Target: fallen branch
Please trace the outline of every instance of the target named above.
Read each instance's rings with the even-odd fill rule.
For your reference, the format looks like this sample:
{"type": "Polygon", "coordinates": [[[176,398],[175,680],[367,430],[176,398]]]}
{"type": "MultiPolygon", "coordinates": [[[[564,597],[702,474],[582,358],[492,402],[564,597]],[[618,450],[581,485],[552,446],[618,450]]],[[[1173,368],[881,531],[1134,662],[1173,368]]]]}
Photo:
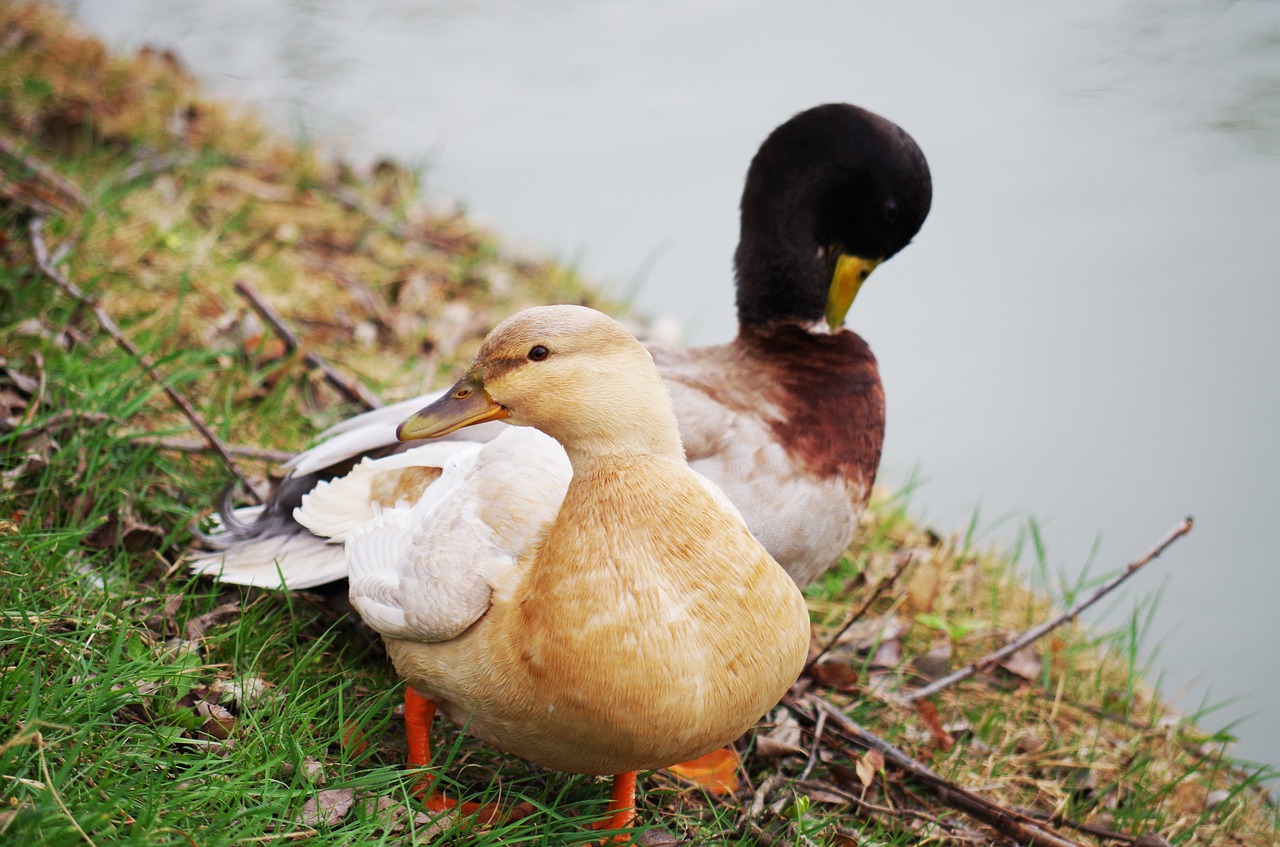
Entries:
{"type": "Polygon", "coordinates": [[[941,691],[971,676],[979,670],[989,668],[1067,622],[1075,618],[1159,555],[1176,540],[1190,531],[1193,526],[1193,518],[1187,517],[1138,560],[1129,564],[1124,570],[1101,586],[1088,598],[1065,611],[1057,617],[1027,631],[992,653],[930,684],[901,696],[901,701],[908,704],[941,691]]]}
{"type": "MultiPolygon", "coordinates": [[[[879,751],[888,763],[919,781],[949,806],[988,826],[1016,842],[1037,847],[1084,847],[1080,843],[1064,836],[1024,815],[976,795],[940,776],[893,745],[875,735],[847,717],[836,707],[814,693],[808,693],[803,698],[817,711],[825,711],[829,717],[828,734],[832,732],[830,724],[834,724],[840,735],[857,746],[879,751]]],[[[801,719],[812,722],[817,720],[789,696],[782,702],[801,719]]]]}
{"type": "Polygon", "coordinates": [[[1141,837],[1119,832],[1096,825],[1076,822],[1059,814],[1050,814],[1028,809],[1018,809],[1019,812],[1037,820],[1043,820],[1052,823],[1057,826],[1064,827],[1095,836],[1099,838],[1130,844],[1137,844],[1141,837]]]}
{"type": "Polygon", "coordinates": [[[902,557],[894,571],[880,581],[861,605],[806,665],[802,671],[801,676],[807,675],[817,664],[822,657],[826,655],[852,625],[862,617],[876,600],[891,586],[896,583],[905,569],[913,561],[914,556],[909,553],[902,557]]]}
{"type": "Polygon", "coordinates": [[[166,394],[200,433],[205,441],[234,475],[256,503],[262,503],[261,497],[226,448],[183,396],[169,384],[168,380],[123,333],[94,297],[84,293],[63,274],[50,259],[43,233],[44,218],[38,215],[30,223],[30,237],[37,264],[41,270],[57,287],[81,306],[91,310],[99,324],[128,355],[136,359],[147,374],[166,394]]]}
{"type": "Polygon", "coordinates": [[[181,151],[176,153],[162,154],[148,152],[136,157],[132,163],[122,172],[119,178],[119,183],[127,183],[170,170],[180,165],[188,163],[195,159],[190,151],[181,151]]]}
{"type": "MultiPolygon", "coordinates": [[[[938,817],[922,810],[906,807],[896,808],[873,803],[855,793],[827,783],[815,784],[800,780],[795,784],[802,789],[812,788],[835,795],[865,811],[891,818],[911,818],[933,825],[946,832],[953,838],[974,843],[989,844],[989,837],[972,830],[967,830],[972,836],[961,834],[961,825],[938,817]]],[[[827,714],[820,710],[820,714],[827,714]]]]}
{"type": "MultiPolygon", "coordinates": [[[[321,371],[328,383],[351,401],[363,406],[367,411],[381,407],[381,402],[359,384],[346,379],[314,352],[306,352],[303,359],[308,365],[321,371]]],[[[285,344],[289,353],[300,350],[301,342],[284,323],[282,319],[265,303],[250,285],[242,281],[236,281],[235,290],[246,300],[259,316],[269,324],[285,344]]]]}
{"type": "Polygon", "coordinates": [[[60,214],[64,215],[84,208],[87,202],[83,193],[76,185],[29,153],[30,144],[0,133],[0,196],[20,205],[37,215],[60,214]]]}
{"type": "Polygon", "coordinates": [[[826,711],[819,710],[816,723],[812,731],[813,738],[806,764],[798,779],[803,782],[808,779],[820,756],[822,739],[827,717],[826,711]]]}
{"type": "MultiPolygon", "coordinates": [[[[206,453],[211,450],[208,444],[200,440],[144,435],[135,435],[130,439],[138,443],[153,445],[163,450],[185,453],[206,453]]],[[[249,459],[278,464],[289,460],[294,454],[290,452],[244,445],[228,445],[224,447],[230,455],[249,459]]]]}

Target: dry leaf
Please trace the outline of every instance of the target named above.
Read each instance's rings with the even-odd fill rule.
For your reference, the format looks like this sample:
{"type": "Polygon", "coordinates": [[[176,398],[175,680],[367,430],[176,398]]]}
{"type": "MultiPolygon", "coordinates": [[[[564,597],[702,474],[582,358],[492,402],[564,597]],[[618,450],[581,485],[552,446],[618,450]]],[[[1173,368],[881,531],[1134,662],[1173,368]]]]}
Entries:
{"type": "Polygon", "coordinates": [[[859,842],[857,836],[848,830],[838,829],[831,833],[830,847],[858,847],[859,842]]]}
{"type": "Polygon", "coordinates": [[[158,527],[139,521],[127,505],[117,514],[109,518],[84,540],[87,545],[101,549],[109,549],[119,545],[131,553],[137,553],[159,548],[163,543],[166,534],[158,527]]]}
{"type": "Polygon", "coordinates": [[[633,838],[633,842],[639,847],[678,847],[686,842],[667,830],[655,828],[647,829],[633,838]]]}
{"type": "Polygon", "coordinates": [[[343,749],[353,756],[359,756],[367,750],[368,744],[364,736],[363,728],[359,721],[352,719],[346,723],[343,734],[343,749]]]}
{"type": "Polygon", "coordinates": [[[832,659],[827,659],[812,668],[811,675],[818,683],[832,689],[843,692],[850,692],[856,690],[859,677],[857,672],[848,662],[832,659]]]}
{"type": "Polygon", "coordinates": [[[327,827],[338,825],[355,803],[354,788],[321,790],[304,804],[298,816],[298,822],[304,826],[313,827],[322,824],[327,827]]]}
{"type": "Polygon", "coordinates": [[[363,805],[364,817],[377,820],[379,829],[385,832],[398,833],[405,828],[410,809],[404,804],[389,797],[379,797],[376,801],[372,798],[366,798],[363,805]]]}
{"type": "Polygon", "coordinates": [[[938,748],[944,752],[949,751],[954,745],[954,740],[941,723],[936,706],[927,700],[918,700],[915,704],[917,713],[925,725],[938,748]]]}
{"type": "MultiPolygon", "coordinates": [[[[310,783],[316,785],[323,785],[326,780],[323,764],[314,758],[309,756],[304,759],[301,770],[303,777],[310,783]]],[[[290,762],[284,762],[281,766],[281,774],[285,777],[291,777],[299,770],[290,762]]]]}
{"type": "Polygon", "coordinates": [[[203,700],[196,703],[195,707],[197,714],[207,719],[200,728],[202,732],[220,740],[225,740],[233,734],[235,726],[235,717],[223,706],[203,700]]]}
{"type": "Polygon", "coordinates": [[[911,664],[916,673],[930,681],[940,678],[949,672],[952,650],[950,640],[944,640],[928,651],[912,658],[911,664]]]}
{"type": "Polygon", "coordinates": [[[16,428],[28,408],[28,398],[6,387],[0,387],[0,421],[7,427],[16,428]]]}
{"type": "Polygon", "coordinates": [[[819,786],[805,789],[805,795],[813,802],[841,805],[848,803],[848,795],[826,790],[819,786]]]}
{"type": "MultiPolygon", "coordinates": [[[[942,582],[942,559],[936,556],[920,556],[913,570],[912,576],[908,583],[906,608],[909,613],[914,614],[932,611],[942,582]]],[[[910,555],[904,551],[898,555],[910,555]]]]}
{"type": "Polygon", "coordinates": [[[870,786],[879,772],[884,768],[885,761],[883,756],[879,751],[869,750],[855,762],[855,769],[859,780],[864,787],[870,786]]]}
{"type": "Polygon", "coordinates": [[[1016,748],[1019,752],[1026,753],[1036,753],[1040,752],[1046,748],[1047,742],[1040,736],[1030,731],[1025,731],[1018,735],[1015,741],[1016,748]]]}
{"type": "Polygon", "coordinates": [[[207,630],[213,626],[224,622],[240,612],[240,602],[232,602],[218,606],[214,610],[187,621],[186,630],[188,639],[194,641],[202,638],[207,630]]]}
{"type": "Polygon", "coordinates": [[[216,680],[209,686],[209,690],[217,695],[220,703],[230,703],[238,709],[254,706],[262,700],[268,687],[268,683],[255,675],[232,680],[222,679],[216,680]]]}
{"type": "Polygon", "coordinates": [[[145,625],[152,631],[163,637],[169,634],[172,629],[171,625],[174,618],[181,606],[183,595],[175,593],[167,596],[163,604],[149,615],[145,621],[145,625]]]}
{"type": "Polygon", "coordinates": [[[1023,679],[1030,681],[1035,681],[1040,678],[1042,670],[1042,664],[1032,647],[1026,647],[1017,651],[998,663],[999,667],[1023,679]]]}
{"type": "Polygon", "coordinates": [[[755,755],[765,758],[773,758],[790,755],[804,755],[807,751],[803,748],[801,728],[795,717],[786,711],[782,716],[775,727],[769,732],[756,738],[755,755]]]}

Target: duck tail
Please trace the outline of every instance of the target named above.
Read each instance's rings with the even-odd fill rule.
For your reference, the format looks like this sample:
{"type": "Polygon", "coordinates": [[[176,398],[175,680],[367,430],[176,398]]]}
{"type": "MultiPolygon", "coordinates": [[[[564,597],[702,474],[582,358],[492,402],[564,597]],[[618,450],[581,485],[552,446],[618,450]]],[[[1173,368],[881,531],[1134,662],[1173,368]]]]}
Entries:
{"type": "Polygon", "coordinates": [[[299,525],[293,516],[293,511],[306,493],[315,487],[319,480],[319,474],[287,477],[264,505],[233,507],[234,485],[228,485],[222,492],[212,526],[207,529],[193,528],[199,548],[187,553],[192,572],[208,575],[223,582],[289,590],[310,588],[346,577],[345,555],[341,545],[329,544],[299,525]]]}

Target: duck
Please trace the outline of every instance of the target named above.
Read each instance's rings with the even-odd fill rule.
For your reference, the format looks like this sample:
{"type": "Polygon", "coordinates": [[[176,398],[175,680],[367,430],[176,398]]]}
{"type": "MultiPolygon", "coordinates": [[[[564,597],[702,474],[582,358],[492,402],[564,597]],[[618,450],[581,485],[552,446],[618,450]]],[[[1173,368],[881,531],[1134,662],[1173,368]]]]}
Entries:
{"type": "MultiPolygon", "coordinates": [[[[313,531],[343,536],[351,605],[381,637],[398,675],[406,680],[405,717],[412,765],[430,763],[429,725],[438,711],[497,749],[557,771],[612,776],[612,791],[598,829],[624,830],[635,818],[636,772],[688,761],[733,741],[776,704],[800,674],[811,641],[807,605],[794,581],[752,534],[728,497],[687,463],[671,398],[648,352],[619,322],[588,307],[561,305],[530,308],[499,323],[486,337],[471,367],[455,385],[398,425],[397,437],[407,442],[444,437],[462,428],[500,419],[512,425],[489,442],[461,442],[444,448],[428,443],[407,451],[395,477],[406,496],[357,525],[333,519],[365,473],[325,481],[303,498],[296,518],[313,531]],[[408,469],[439,465],[441,474],[424,485],[408,469]]],[[[481,811],[433,792],[427,777],[427,808],[481,811]]]]}
{"type": "MultiPolygon", "coordinates": [[[[749,164],[741,203],[739,242],[734,257],[738,333],[726,344],[692,348],[652,347],[651,355],[673,400],[689,464],[718,485],[742,513],[750,530],[802,588],[830,569],[851,545],[878,468],[885,429],[885,398],[876,360],[866,340],[844,325],[848,311],[869,274],[911,242],[927,217],[933,199],[930,172],[922,151],[908,133],[889,120],[852,104],[830,103],[801,112],[771,131],[749,164]]],[[[306,589],[348,576],[340,535],[316,536],[295,519],[301,498],[322,482],[352,473],[366,462],[390,458],[407,448],[394,437],[400,419],[440,395],[424,395],[352,417],[322,434],[320,441],[285,464],[289,472],[264,505],[234,508],[223,502],[218,520],[190,561],[194,570],[230,582],[274,588],[306,589]]],[[[360,523],[392,493],[372,484],[380,471],[363,472],[368,500],[352,503],[354,523],[360,523]]],[[[447,438],[480,444],[496,438],[507,425],[490,421],[447,438]]],[[[419,468],[419,476],[440,475],[438,468],[419,468]]]]}

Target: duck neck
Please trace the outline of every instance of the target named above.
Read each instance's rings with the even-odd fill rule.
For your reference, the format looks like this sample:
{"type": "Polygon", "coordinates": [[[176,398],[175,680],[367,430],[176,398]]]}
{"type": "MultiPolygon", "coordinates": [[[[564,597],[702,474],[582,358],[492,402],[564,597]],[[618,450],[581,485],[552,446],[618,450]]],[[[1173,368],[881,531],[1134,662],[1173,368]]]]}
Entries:
{"type": "MultiPolygon", "coordinates": [[[[642,358],[642,366],[631,369],[618,368],[592,388],[592,403],[575,414],[544,415],[535,425],[562,444],[576,471],[630,456],[672,457],[683,462],[684,451],[671,398],[647,352],[636,344],[637,356],[642,358]]],[[[525,423],[513,415],[512,422],[525,423]]]]}
{"type": "Polygon", "coordinates": [[[684,462],[684,449],[679,437],[673,413],[663,427],[655,420],[644,421],[633,418],[626,422],[626,426],[611,430],[606,427],[601,432],[585,433],[579,432],[572,438],[561,441],[573,467],[575,477],[595,474],[602,470],[653,460],[684,462]]]}
{"type": "Polygon", "coordinates": [[[812,325],[823,320],[826,306],[827,288],[825,276],[826,264],[819,245],[806,233],[802,215],[786,220],[773,216],[756,219],[744,211],[739,245],[735,254],[738,323],[744,326],[761,326],[778,323],[812,325]]]}

